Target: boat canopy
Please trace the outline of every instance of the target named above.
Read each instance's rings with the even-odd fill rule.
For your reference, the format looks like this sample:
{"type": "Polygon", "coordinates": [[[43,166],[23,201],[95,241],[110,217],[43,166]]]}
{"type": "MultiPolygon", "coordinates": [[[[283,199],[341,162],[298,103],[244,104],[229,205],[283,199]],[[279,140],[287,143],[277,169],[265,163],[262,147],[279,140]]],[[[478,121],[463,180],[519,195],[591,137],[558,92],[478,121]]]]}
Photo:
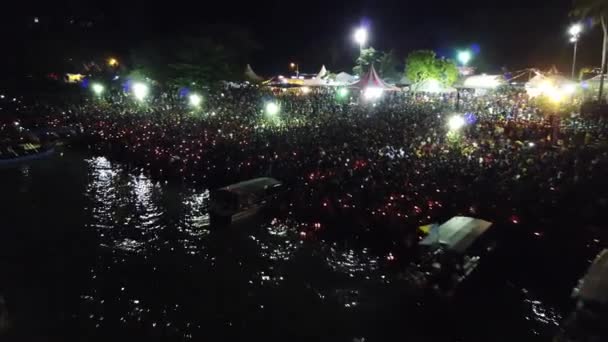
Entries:
{"type": "Polygon", "coordinates": [[[266,189],[282,185],[282,183],[274,178],[266,177],[261,177],[237,183],[218,189],[218,191],[224,191],[236,194],[239,196],[250,194],[254,194],[255,195],[264,193],[266,189]]]}
{"type": "Polygon", "coordinates": [[[608,249],[605,249],[599,253],[590,267],[587,273],[582,280],[579,295],[582,300],[596,302],[604,304],[608,303],[608,249]]]}
{"type": "Polygon", "coordinates": [[[492,223],[487,221],[470,217],[456,216],[436,228],[436,232],[430,232],[420,243],[420,245],[424,245],[431,246],[439,244],[446,247],[450,250],[459,253],[464,253],[481,235],[485,233],[492,223]]]}

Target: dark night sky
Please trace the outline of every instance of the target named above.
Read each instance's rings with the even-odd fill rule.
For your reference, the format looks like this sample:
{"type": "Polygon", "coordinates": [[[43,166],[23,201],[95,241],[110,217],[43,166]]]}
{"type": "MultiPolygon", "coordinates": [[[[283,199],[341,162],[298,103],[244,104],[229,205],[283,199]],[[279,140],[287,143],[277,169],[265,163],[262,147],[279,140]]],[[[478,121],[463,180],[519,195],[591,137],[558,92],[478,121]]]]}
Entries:
{"type": "MultiPolygon", "coordinates": [[[[286,72],[287,64],[292,60],[300,63],[302,72],[316,72],[324,62],[331,71],[340,71],[351,67],[357,48],[351,39],[352,29],[362,22],[369,24],[371,35],[370,44],[378,49],[395,49],[401,61],[410,50],[423,48],[434,49],[440,56],[453,57],[455,49],[474,44],[479,44],[480,53],[474,62],[482,71],[496,71],[505,66],[512,70],[530,66],[547,67],[554,64],[564,72],[568,72],[572,51],[566,32],[570,20],[571,0],[510,0],[496,4],[492,1],[384,1],[380,0],[352,1],[258,1],[236,2],[228,0],[212,2],[208,1],[161,1],[156,4],[151,1],[80,1],[19,2],[20,9],[2,11],[0,24],[11,52],[4,56],[4,67],[11,69],[11,63],[19,60],[19,54],[30,45],[32,36],[43,37],[47,35],[64,36],[78,46],[94,46],[120,54],[145,39],[160,35],[177,35],[215,23],[236,24],[250,31],[262,47],[252,58],[251,63],[256,71],[263,74],[286,72]],[[92,28],[81,29],[86,33],[74,35],[68,33],[75,27],[66,24],[71,18],[93,21],[92,28]],[[40,24],[33,25],[34,16],[40,17],[40,24]]],[[[599,65],[601,37],[597,27],[583,37],[580,43],[580,65],[599,65]]]]}

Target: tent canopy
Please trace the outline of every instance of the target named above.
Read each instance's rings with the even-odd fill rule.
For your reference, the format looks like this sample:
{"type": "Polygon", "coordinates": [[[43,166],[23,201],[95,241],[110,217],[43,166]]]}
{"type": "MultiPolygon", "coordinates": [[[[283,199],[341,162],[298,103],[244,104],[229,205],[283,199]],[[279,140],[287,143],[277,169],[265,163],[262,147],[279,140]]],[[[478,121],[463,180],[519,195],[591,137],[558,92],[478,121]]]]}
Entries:
{"type": "Polygon", "coordinates": [[[475,75],[467,77],[464,81],[462,85],[466,88],[481,89],[493,89],[505,84],[507,83],[502,75],[490,75],[482,74],[480,75],[475,75]]]}
{"type": "Polygon", "coordinates": [[[316,78],[320,78],[318,79],[324,78],[327,74],[328,72],[325,66],[326,65],[322,65],[322,67],[318,74],[317,74],[316,78]]]}
{"type": "Polygon", "coordinates": [[[452,87],[442,85],[438,80],[432,79],[429,79],[413,84],[412,87],[413,90],[421,92],[438,93],[449,93],[456,92],[456,89],[452,87]]]}
{"type": "Polygon", "coordinates": [[[247,64],[245,70],[244,75],[245,73],[245,78],[248,80],[256,82],[260,82],[264,79],[263,78],[256,74],[251,67],[250,64],[247,64]]]}
{"type": "Polygon", "coordinates": [[[372,63],[368,72],[363,75],[359,80],[349,86],[360,89],[373,88],[378,88],[384,90],[399,90],[399,89],[384,82],[378,75],[372,63]]]}

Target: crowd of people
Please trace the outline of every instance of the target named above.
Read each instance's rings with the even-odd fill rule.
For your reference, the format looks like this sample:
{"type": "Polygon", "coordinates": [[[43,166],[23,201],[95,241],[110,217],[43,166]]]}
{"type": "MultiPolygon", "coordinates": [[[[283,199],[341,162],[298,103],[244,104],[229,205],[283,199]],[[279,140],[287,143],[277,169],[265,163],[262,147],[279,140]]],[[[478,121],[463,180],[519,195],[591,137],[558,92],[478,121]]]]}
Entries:
{"type": "MultiPolygon", "coordinates": [[[[536,226],[534,233],[541,234],[554,223],[570,215],[583,225],[596,227],[608,208],[608,187],[602,174],[608,163],[604,122],[567,114],[558,121],[550,119],[520,91],[502,90],[479,96],[469,93],[446,95],[399,92],[387,92],[376,101],[363,101],[353,89],[347,94],[330,89],[319,89],[305,94],[295,90],[280,91],[252,86],[240,88],[224,88],[206,92],[200,109],[188,106],[187,96],[160,94],[141,102],[122,92],[60,106],[44,105],[44,119],[39,124],[56,128],[73,127],[82,132],[81,143],[98,152],[108,153],[158,176],[182,179],[210,188],[260,176],[272,176],[285,182],[290,188],[287,201],[290,214],[312,222],[340,221],[339,228],[327,233],[355,233],[361,236],[380,231],[399,236],[405,244],[413,243],[418,225],[442,221],[457,214],[479,217],[504,224],[536,226]],[[451,130],[447,123],[453,115],[461,115],[467,122],[462,128],[451,130]],[[271,102],[278,105],[278,113],[268,113],[266,105],[271,102]]],[[[40,111],[41,107],[31,107],[30,111],[40,111]]]]}

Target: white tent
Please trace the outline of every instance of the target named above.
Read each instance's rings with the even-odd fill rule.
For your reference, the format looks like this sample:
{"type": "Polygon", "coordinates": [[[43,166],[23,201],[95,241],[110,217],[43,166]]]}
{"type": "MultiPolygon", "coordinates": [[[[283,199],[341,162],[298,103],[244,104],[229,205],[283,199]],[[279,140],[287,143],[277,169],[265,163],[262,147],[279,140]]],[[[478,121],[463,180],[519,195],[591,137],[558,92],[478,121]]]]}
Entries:
{"type": "Polygon", "coordinates": [[[480,75],[475,75],[467,77],[464,81],[462,85],[466,88],[481,89],[489,90],[487,89],[494,89],[507,83],[502,75],[490,75],[482,74],[480,75]]]}
{"type": "Polygon", "coordinates": [[[252,69],[250,65],[251,64],[247,64],[245,70],[244,75],[245,73],[245,78],[248,80],[256,82],[260,82],[264,79],[263,78],[256,74],[252,69]]]}
{"type": "Polygon", "coordinates": [[[335,78],[335,82],[339,84],[349,84],[354,82],[358,79],[356,77],[345,72],[341,72],[337,74],[335,78]]]}
{"type": "Polygon", "coordinates": [[[452,87],[442,85],[438,80],[433,79],[429,79],[424,81],[416,83],[412,85],[411,89],[418,92],[441,93],[449,93],[456,92],[456,89],[452,87]]]}
{"type": "Polygon", "coordinates": [[[328,72],[325,66],[326,65],[322,65],[322,67],[318,74],[317,74],[316,78],[320,79],[325,77],[326,76],[328,72]]]}
{"type": "Polygon", "coordinates": [[[542,94],[550,96],[557,96],[563,93],[565,94],[574,92],[576,89],[576,84],[567,78],[563,76],[555,74],[550,74],[544,75],[540,73],[531,78],[525,85],[525,89],[530,97],[535,97],[542,94]]]}

